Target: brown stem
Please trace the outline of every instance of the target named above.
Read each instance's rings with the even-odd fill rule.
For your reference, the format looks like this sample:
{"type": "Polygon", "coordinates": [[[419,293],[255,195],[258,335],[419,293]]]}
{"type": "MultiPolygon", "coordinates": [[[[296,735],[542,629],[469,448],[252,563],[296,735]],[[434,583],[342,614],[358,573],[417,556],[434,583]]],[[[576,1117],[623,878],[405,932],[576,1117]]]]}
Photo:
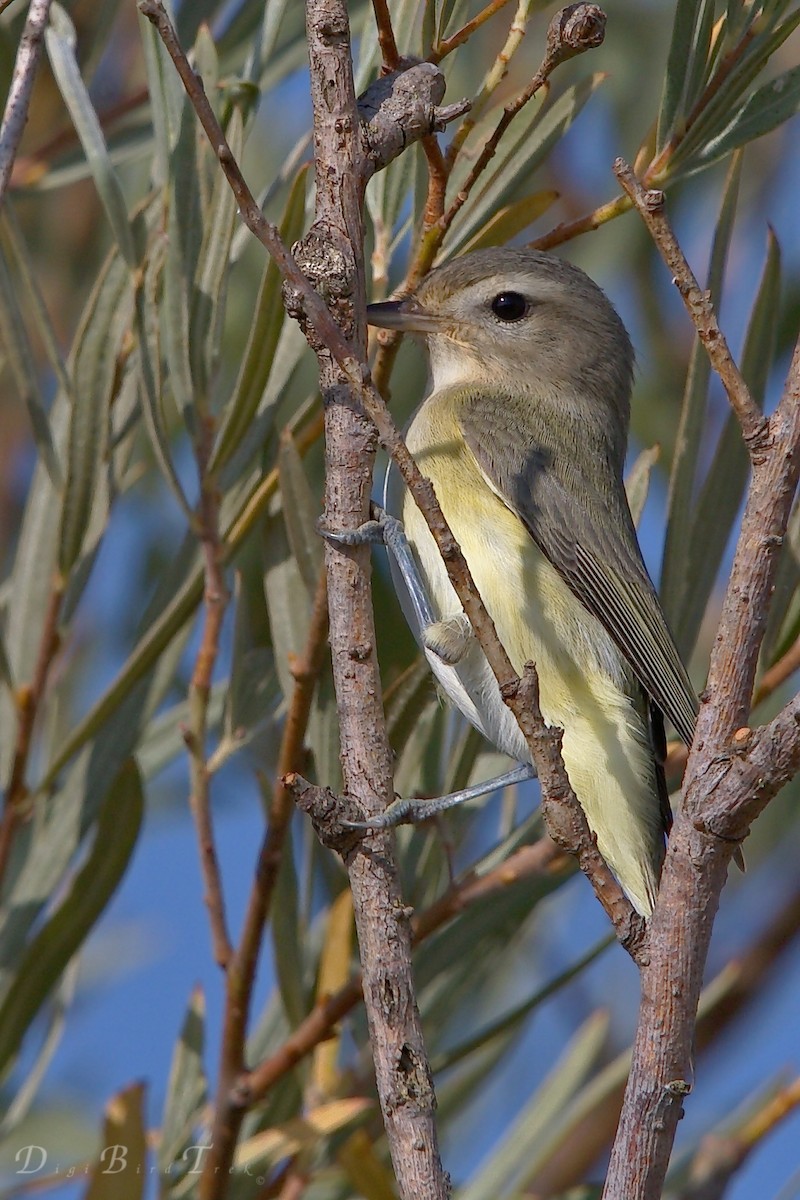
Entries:
{"type": "Polygon", "coordinates": [[[768,432],[768,423],[756,404],[732,356],[720,327],[708,293],[701,290],[675,237],[664,212],[664,192],[645,189],[624,160],[616,159],[614,171],[622,187],[639,212],[669,270],[714,369],[719,376],[741,425],[744,440],[752,460],[762,452],[768,432]]]}
{"type": "Polygon", "coordinates": [[[41,55],[45,28],[48,21],[51,0],[31,0],[27,17],[18,48],[0,131],[0,204],[5,195],[18,149],[27,120],[33,85],[41,55]]]}
{"type": "Polygon", "coordinates": [[[752,707],[755,708],[770,696],[800,668],[800,638],[798,638],[779,660],[764,672],[756,688],[753,696],[752,707]]]}
{"type": "Polygon", "coordinates": [[[205,892],[204,898],[208,911],[215,960],[223,970],[227,968],[233,952],[226,921],[224,899],[211,813],[210,776],[207,759],[207,718],[213,672],[218,658],[221,632],[228,601],[228,593],[223,570],[224,554],[219,527],[220,496],[216,483],[208,474],[207,468],[216,428],[216,421],[208,414],[199,418],[196,453],[200,491],[197,523],[204,561],[204,624],[189,690],[189,723],[184,735],[189,757],[191,787],[190,806],[197,833],[205,892]]]}
{"type": "Polygon", "coordinates": [[[595,231],[607,222],[632,209],[632,202],[626,195],[618,196],[579,218],[560,224],[527,244],[532,248],[542,250],[549,250],[585,233],[595,231]]]}
{"type": "MultiPolygon", "coordinates": [[[[416,914],[412,921],[414,944],[418,945],[453,917],[471,905],[499,893],[512,884],[524,878],[550,877],[558,868],[562,855],[548,837],[531,846],[521,848],[500,865],[485,875],[476,877],[472,873],[454,885],[428,909],[416,914]]],[[[261,1100],[280,1079],[330,1035],[335,1027],[363,999],[362,978],[359,973],[334,995],[326,998],[314,1008],[275,1055],[259,1064],[242,1081],[242,1091],[247,1091],[253,1104],[261,1100]]]]}
{"type": "Polygon", "coordinates": [[[421,140],[428,167],[428,188],[423,217],[423,233],[434,227],[443,215],[448,177],[448,169],[436,136],[430,135],[421,140]]]}
{"type": "Polygon", "coordinates": [[[439,224],[443,236],[468,198],[478,180],[495,154],[502,137],[514,118],[542,87],[559,64],[602,43],[604,37],[605,15],[596,5],[574,4],[560,11],[553,19],[548,29],[546,53],[539,67],[528,85],[506,106],[494,130],[484,143],[474,165],[459,191],[442,217],[439,224]]]}
{"type": "Polygon", "coordinates": [[[377,31],[378,41],[381,52],[384,70],[388,72],[396,70],[400,65],[400,57],[397,46],[387,0],[372,0],[377,31]]]}
{"type": "Polygon", "coordinates": [[[437,64],[470,38],[477,30],[493,16],[507,6],[510,0],[491,0],[486,6],[462,27],[449,37],[444,39],[436,45],[428,56],[428,61],[437,64]]]}
{"type": "Polygon", "coordinates": [[[687,768],[683,805],[672,830],[657,903],[649,928],[649,962],[642,970],[642,998],[629,1080],[603,1195],[631,1200],[652,1200],[660,1195],[683,1102],[690,1087],[693,1027],[714,917],[731,856],[753,820],[800,765],[800,699],[796,698],[768,725],[754,732],[746,728],[757,658],[766,623],[780,544],[785,532],[800,472],[800,342],[795,350],[784,392],[753,462],[753,476],[711,660],[707,687],[687,768]]]}
{"type": "Polygon", "coordinates": [[[304,652],[293,668],[295,682],[280,746],[278,772],[269,813],[267,828],[259,854],[240,941],[230,962],[226,980],[226,995],[219,1077],[208,1161],[201,1183],[201,1198],[220,1196],[218,1180],[227,1178],[244,1116],[255,1099],[245,1078],[245,1044],[258,960],[293,809],[291,794],[283,783],[284,776],[301,765],[305,735],[316,685],[325,660],[328,620],[326,575],[323,569],[318,583],[304,652]]]}
{"type": "MultiPolygon", "coordinates": [[[[402,901],[391,836],[383,832],[370,837],[345,859],[350,880],[363,974],[363,990],[379,1099],[399,1192],[407,1200],[445,1200],[451,1189],[442,1167],[434,1119],[435,1095],[413,988],[410,928],[402,901]]],[[[298,253],[312,281],[321,287],[359,361],[366,351],[362,205],[364,189],[375,164],[362,155],[350,52],[347,0],[306,0],[306,17],[315,136],[316,194],[315,220],[298,253]]],[[[346,793],[372,814],[382,810],[392,799],[392,757],[383,714],[372,605],[369,547],[343,551],[328,543],[326,547],[332,660],[340,729],[342,771],[346,793]]],[[[311,340],[317,350],[326,421],[325,520],[331,529],[355,529],[368,518],[376,442],[374,429],[355,400],[350,379],[313,332],[311,340]]]]}
{"type": "MultiPolygon", "coordinates": [[[[706,985],[694,1036],[697,1056],[719,1040],[749,1005],[758,999],[773,970],[794,945],[800,931],[800,889],[797,889],[765,929],[759,930],[747,947],[721,969],[720,974],[706,985]]],[[[624,1095],[626,1072],[615,1073],[604,1089],[595,1089],[594,1102],[582,1110],[582,1115],[570,1129],[566,1130],[562,1144],[555,1148],[551,1159],[530,1184],[536,1194],[551,1195],[560,1194],[579,1184],[594,1163],[607,1152],[617,1125],[624,1095]]]]}

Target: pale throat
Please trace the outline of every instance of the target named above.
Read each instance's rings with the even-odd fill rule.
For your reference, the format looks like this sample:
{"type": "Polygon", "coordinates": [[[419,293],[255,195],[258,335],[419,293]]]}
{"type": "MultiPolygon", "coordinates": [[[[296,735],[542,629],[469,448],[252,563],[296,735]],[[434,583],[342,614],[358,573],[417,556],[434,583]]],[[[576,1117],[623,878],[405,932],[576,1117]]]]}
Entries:
{"type": "Polygon", "coordinates": [[[481,382],[491,383],[492,374],[473,347],[439,336],[428,340],[431,392],[437,392],[454,387],[473,386],[481,382]]]}

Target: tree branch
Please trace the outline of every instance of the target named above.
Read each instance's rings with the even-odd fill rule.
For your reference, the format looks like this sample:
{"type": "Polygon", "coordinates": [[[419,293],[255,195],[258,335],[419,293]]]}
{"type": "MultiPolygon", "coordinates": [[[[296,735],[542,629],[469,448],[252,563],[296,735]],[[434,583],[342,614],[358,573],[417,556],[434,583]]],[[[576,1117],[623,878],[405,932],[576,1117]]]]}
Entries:
{"type": "MultiPolygon", "coordinates": [[[[363,989],[378,1090],[389,1147],[401,1195],[408,1200],[443,1200],[450,1194],[449,1181],[442,1168],[434,1120],[435,1095],[413,988],[410,926],[403,904],[390,836],[383,832],[372,835],[346,855],[363,971],[363,989]]],[[[367,178],[388,160],[385,141],[377,154],[373,137],[364,155],[353,84],[346,0],[307,0],[306,7],[317,186],[314,224],[297,249],[298,264],[325,301],[360,361],[366,355],[362,204],[367,178]]],[[[392,800],[392,755],[385,728],[371,597],[369,546],[343,551],[326,544],[332,661],[339,719],[344,789],[369,813],[379,812],[392,800]]],[[[313,337],[325,409],[326,471],[324,520],[335,529],[355,529],[368,519],[376,443],[375,430],[354,398],[351,382],[325,344],[313,337]]],[[[401,76],[393,82],[401,92],[408,83],[401,76]]],[[[438,84],[435,68],[428,78],[438,84]]]]}
{"type": "Polygon", "coordinates": [[[756,404],[734,360],[721,330],[708,293],[702,291],[674,235],[664,211],[664,195],[662,191],[645,189],[626,162],[619,157],[614,164],[614,171],[622,187],[638,211],[669,270],[711,363],[721,380],[741,426],[744,440],[752,459],[760,455],[768,430],[767,421],[756,404]]]}
{"type": "Polygon", "coordinates": [[[41,56],[44,33],[48,20],[52,0],[32,0],[18,49],[0,131],[0,204],[5,196],[14,163],[27,120],[29,107],[34,81],[41,56]]]}
{"type": "MultiPolygon", "coordinates": [[[[746,726],[759,650],[766,625],[779,548],[786,530],[800,471],[800,346],[798,342],[780,404],[766,426],[765,434],[757,429],[747,398],[733,388],[744,430],[750,429],[753,476],[710,665],[708,681],[685,777],[683,807],[672,830],[656,908],[649,926],[649,962],[642,971],[642,997],[632,1065],[604,1191],[606,1199],[653,1200],[660,1196],[684,1096],[691,1090],[693,1027],[713,923],[730,858],[754,818],[800,766],[800,701],[796,697],[769,725],[752,733],[746,726]]],[[[713,329],[707,300],[689,310],[698,328],[713,329]]]]}

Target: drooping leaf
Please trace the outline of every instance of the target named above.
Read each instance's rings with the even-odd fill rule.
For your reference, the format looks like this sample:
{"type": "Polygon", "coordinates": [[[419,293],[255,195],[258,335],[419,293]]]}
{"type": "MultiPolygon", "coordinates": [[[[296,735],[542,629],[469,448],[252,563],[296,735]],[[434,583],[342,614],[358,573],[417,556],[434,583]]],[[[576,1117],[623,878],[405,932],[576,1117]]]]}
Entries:
{"type": "Polygon", "coordinates": [[[204,1063],[206,1011],[203,991],[197,986],[191,996],[179,1038],[174,1049],[166,1095],[158,1151],[158,1167],[160,1172],[171,1177],[170,1184],[180,1178],[180,1168],[189,1169],[190,1165],[182,1156],[188,1147],[196,1142],[196,1130],[201,1121],[207,1097],[207,1084],[204,1063]]]}
{"type": "Polygon", "coordinates": [[[625,484],[628,501],[634,523],[638,525],[646,503],[652,469],[657,462],[660,455],[660,447],[656,445],[642,451],[633,464],[625,480],[625,484]]]}
{"type": "Polygon", "coordinates": [[[143,797],[138,770],[130,759],[116,778],[101,807],[96,834],[91,852],[56,909],[26,948],[15,967],[14,978],[0,1006],[0,1072],[4,1071],[19,1049],[23,1038],[33,1019],[47,999],[67,965],[106,906],[125,872],[138,837],[143,813],[143,797]]]}
{"type": "Polygon", "coordinates": [[[49,25],[45,32],[45,41],[54,75],[78,135],[121,256],[129,268],[135,269],[137,258],[127,207],[119,180],[110,158],[101,126],[80,73],[76,55],[76,33],[71,20],[60,4],[54,2],[50,10],[49,25]]]}
{"type": "Polygon", "coordinates": [[[496,1200],[497,1196],[509,1194],[511,1188],[524,1187],[528,1179],[538,1167],[538,1157],[541,1147],[546,1144],[549,1131],[597,1061],[608,1030],[608,1014],[599,1011],[587,1020],[572,1040],[564,1054],[543,1083],[535,1092],[502,1140],[499,1146],[461,1191],[461,1200],[496,1200]]]}
{"type": "Polygon", "coordinates": [[[119,254],[112,252],[92,296],[74,343],[72,369],[74,402],[71,407],[66,462],[66,480],[59,537],[59,568],[67,576],[81,552],[91,515],[94,496],[107,454],[109,413],[133,316],[133,281],[128,265],[119,254]]]}
{"type": "MultiPolygon", "coordinates": [[[[453,222],[445,243],[448,255],[455,253],[468,242],[497,208],[515,198],[515,194],[528,186],[531,176],[557,142],[571,126],[591,96],[607,77],[602,73],[595,73],[565,91],[553,104],[542,109],[539,97],[535,97],[521,112],[502,141],[489,171],[479,184],[479,190],[461,210],[453,222]]],[[[468,166],[466,162],[452,177],[452,192],[458,191],[468,166]]],[[[497,118],[490,114],[489,122],[492,126],[497,118]]]]}
{"type": "MultiPolygon", "coordinates": [[[[211,470],[216,471],[229,459],[252,424],[262,400],[274,362],[280,335],[284,325],[285,313],[281,303],[281,276],[272,259],[265,263],[251,331],[236,382],[226,409],[211,462],[211,470]]],[[[294,180],[280,227],[281,237],[289,246],[300,237],[304,220],[307,170],[302,167],[294,180]]]]}
{"type": "Polygon", "coordinates": [[[787,71],[753,93],[733,116],[726,128],[715,137],[711,138],[698,153],[697,161],[705,165],[723,158],[732,151],[744,146],[775,129],[797,113],[800,108],[800,67],[787,71]]]}

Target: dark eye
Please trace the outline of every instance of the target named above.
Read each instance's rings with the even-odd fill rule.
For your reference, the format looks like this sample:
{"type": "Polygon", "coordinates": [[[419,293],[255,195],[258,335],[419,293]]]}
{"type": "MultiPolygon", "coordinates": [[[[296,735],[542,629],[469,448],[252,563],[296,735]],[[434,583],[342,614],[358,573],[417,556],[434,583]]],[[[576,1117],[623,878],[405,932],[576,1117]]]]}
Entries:
{"type": "Polygon", "coordinates": [[[528,302],[525,296],[517,292],[509,291],[499,293],[491,302],[491,310],[499,320],[508,323],[517,322],[525,316],[528,310],[528,302]]]}

